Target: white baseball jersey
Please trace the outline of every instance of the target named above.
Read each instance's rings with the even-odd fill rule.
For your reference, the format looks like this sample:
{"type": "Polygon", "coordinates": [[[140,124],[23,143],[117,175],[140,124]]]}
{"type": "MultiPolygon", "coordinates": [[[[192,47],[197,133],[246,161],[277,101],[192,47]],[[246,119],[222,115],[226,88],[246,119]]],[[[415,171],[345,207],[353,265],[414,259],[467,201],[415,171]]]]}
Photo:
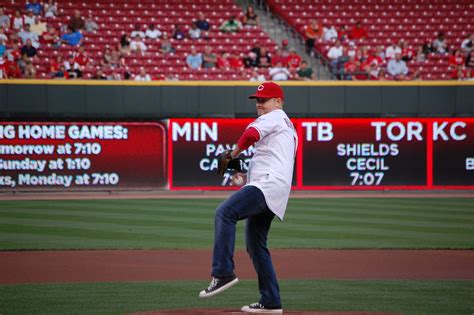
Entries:
{"type": "Polygon", "coordinates": [[[246,128],[253,127],[259,132],[260,140],[254,144],[256,150],[254,155],[250,162],[247,178],[247,185],[255,186],[263,192],[267,204],[270,210],[281,220],[283,220],[287,205],[292,183],[294,162],[298,140],[296,132],[293,125],[287,115],[283,110],[278,109],[270,112],[259,117],[246,128]]]}

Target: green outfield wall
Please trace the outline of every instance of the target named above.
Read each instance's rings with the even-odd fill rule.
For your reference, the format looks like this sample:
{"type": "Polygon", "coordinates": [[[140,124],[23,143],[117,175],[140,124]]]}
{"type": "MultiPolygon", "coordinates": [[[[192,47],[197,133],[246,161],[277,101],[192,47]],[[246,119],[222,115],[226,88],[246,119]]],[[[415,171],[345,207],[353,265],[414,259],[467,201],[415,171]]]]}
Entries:
{"type": "MultiPolygon", "coordinates": [[[[0,120],[21,119],[60,120],[68,119],[133,120],[153,120],[172,117],[253,117],[255,113],[255,104],[246,97],[255,91],[257,83],[237,81],[216,82],[208,81],[156,82],[144,83],[124,82],[30,80],[0,80],[0,120]]],[[[282,82],[286,95],[286,111],[293,117],[433,117],[474,116],[474,82],[443,81],[395,82],[333,82],[318,81],[309,83],[293,82],[282,82]]]]}

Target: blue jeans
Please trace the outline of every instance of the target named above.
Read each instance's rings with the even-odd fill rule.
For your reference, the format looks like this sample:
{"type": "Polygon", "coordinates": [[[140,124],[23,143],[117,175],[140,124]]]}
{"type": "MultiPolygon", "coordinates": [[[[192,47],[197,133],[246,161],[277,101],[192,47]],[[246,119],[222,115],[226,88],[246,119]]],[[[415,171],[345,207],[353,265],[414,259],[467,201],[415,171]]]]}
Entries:
{"type": "Polygon", "coordinates": [[[217,277],[226,277],[234,275],[234,259],[233,261],[236,232],[236,223],[240,220],[247,219],[245,235],[247,251],[252,261],[258,277],[259,290],[261,295],[259,303],[269,307],[281,307],[281,301],[279,293],[279,288],[270,253],[267,247],[267,237],[274,215],[268,207],[266,203],[265,198],[261,190],[253,186],[245,186],[231,196],[226,200],[216,209],[215,222],[215,238],[213,255],[212,276],[217,277]]]}

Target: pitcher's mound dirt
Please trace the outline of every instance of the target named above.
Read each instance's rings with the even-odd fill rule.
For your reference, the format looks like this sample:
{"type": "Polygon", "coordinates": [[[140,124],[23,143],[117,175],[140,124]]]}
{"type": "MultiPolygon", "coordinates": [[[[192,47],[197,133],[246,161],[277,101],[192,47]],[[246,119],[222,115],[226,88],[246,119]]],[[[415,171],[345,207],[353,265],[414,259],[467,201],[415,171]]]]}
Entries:
{"type": "MultiPolygon", "coordinates": [[[[179,310],[165,310],[136,313],[130,315],[174,315],[178,314],[183,315],[227,315],[238,314],[243,315],[251,313],[244,313],[239,310],[223,309],[183,309],[179,310]]],[[[284,311],[283,314],[290,315],[294,314],[297,315],[387,315],[390,313],[364,312],[334,312],[302,311],[284,311]]]]}

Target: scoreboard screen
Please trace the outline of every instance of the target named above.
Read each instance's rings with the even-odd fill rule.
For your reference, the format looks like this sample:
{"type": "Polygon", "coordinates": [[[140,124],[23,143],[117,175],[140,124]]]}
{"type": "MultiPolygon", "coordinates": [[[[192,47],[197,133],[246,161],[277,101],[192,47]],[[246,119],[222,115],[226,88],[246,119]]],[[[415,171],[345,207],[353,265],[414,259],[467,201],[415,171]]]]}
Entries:
{"type": "Polygon", "coordinates": [[[154,188],[166,188],[166,132],[165,125],[160,123],[98,122],[0,122],[0,190],[62,190],[66,189],[101,190],[108,190],[154,188]]]}
{"type": "MultiPolygon", "coordinates": [[[[293,181],[293,190],[331,190],[440,189],[474,189],[474,118],[463,118],[431,119],[425,118],[362,118],[304,119],[291,119],[298,133],[299,143],[293,181]]],[[[170,189],[199,189],[220,190],[237,189],[229,186],[230,172],[222,178],[216,174],[217,166],[217,156],[225,150],[232,149],[245,128],[254,119],[170,119],[168,126],[169,155],[168,160],[170,189]]],[[[243,152],[242,157],[247,161],[253,156],[254,147],[243,152]]]]}

